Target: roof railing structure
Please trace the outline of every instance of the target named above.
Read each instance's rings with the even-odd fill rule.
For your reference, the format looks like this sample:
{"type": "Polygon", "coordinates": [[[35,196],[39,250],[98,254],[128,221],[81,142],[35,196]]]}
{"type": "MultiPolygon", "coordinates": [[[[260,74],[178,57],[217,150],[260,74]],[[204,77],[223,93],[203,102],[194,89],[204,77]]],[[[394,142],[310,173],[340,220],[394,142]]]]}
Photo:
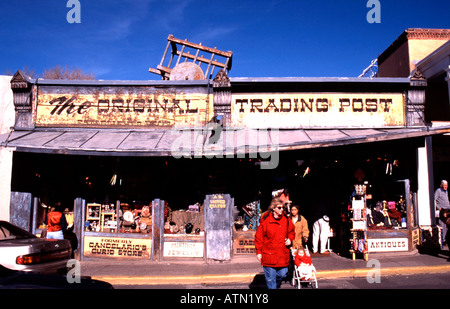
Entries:
{"type": "Polygon", "coordinates": [[[201,43],[199,44],[192,43],[186,40],[182,40],[174,38],[173,35],[169,35],[167,45],[160,63],[156,69],[152,68],[149,68],[149,72],[161,75],[163,80],[178,79],[171,76],[175,68],[182,63],[192,63],[200,67],[203,74],[203,77],[198,76],[192,79],[211,79],[212,76],[216,67],[222,68],[227,72],[231,69],[232,63],[232,51],[225,52],[217,49],[204,46],[201,43]],[[170,57],[168,57],[169,48],[171,48],[170,57]]]}
{"type": "Polygon", "coordinates": [[[377,77],[378,71],[378,59],[373,59],[375,60],[372,60],[370,65],[365,69],[364,70],[358,77],[368,77],[372,78],[377,77]]]}

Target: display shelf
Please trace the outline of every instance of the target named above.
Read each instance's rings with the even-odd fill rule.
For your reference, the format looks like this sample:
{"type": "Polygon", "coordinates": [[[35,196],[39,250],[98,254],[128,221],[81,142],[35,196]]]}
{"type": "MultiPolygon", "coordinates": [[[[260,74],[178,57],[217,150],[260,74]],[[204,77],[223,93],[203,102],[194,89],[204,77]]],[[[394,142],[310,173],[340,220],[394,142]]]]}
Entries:
{"type": "Polygon", "coordinates": [[[107,231],[116,230],[117,228],[117,222],[115,212],[102,212],[101,215],[101,230],[103,231],[107,231]]]}
{"type": "Polygon", "coordinates": [[[88,203],[86,206],[86,215],[85,230],[88,231],[99,231],[100,227],[100,226],[101,204],[93,203],[88,203]]]}
{"type": "Polygon", "coordinates": [[[356,197],[353,198],[352,203],[351,210],[353,215],[351,221],[352,219],[352,230],[351,228],[352,237],[350,240],[350,252],[352,255],[352,260],[356,259],[356,253],[362,253],[365,261],[368,261],[368,255],[367,232],[367,220],[366,185],[359,185],[359,184],[355,186],[356,197]]]}
{"type": "Polygon", "coordinates": [[[97,203],[88,203],[86,206],[86,223],[85,225],[86,231],[98,231],[96,232],[104,231],[117,230],[117,224],[116,215],[114,209],[109,206],[111,205],[104,205],[97,203]]]}
{"type": "Polygon", "coordinates": [[[91,203],[90,203],[85,206],[87,207],[86,214],[86,220],[100,220],[101,208],[101,204],[91,203]]]}

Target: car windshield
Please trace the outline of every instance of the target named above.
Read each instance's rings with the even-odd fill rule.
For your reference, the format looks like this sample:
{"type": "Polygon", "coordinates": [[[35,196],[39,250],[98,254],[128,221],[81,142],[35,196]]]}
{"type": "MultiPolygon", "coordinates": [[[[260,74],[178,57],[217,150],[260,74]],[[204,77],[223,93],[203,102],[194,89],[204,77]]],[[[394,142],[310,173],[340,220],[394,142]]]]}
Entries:
{"type": "Polygon", "coordinates": [[[20,239],[35,238],[36,236],[24,230],[9,223],[4,221],[0,221],[0,241],[15,239],[20,239]]]}

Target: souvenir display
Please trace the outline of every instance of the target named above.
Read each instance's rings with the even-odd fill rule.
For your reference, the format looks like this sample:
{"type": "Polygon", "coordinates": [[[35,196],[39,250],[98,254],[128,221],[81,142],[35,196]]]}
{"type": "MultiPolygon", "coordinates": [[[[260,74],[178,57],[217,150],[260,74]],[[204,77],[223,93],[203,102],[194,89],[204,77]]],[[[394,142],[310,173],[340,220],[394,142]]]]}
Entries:
{"type": "Polygon", "coordinates": [[[104,204],[90,203],[86,205],[86,220],[85,225],[86,231],[104,232],[108,232],[115,231],[117,227],[117,223],[116,219],[115,208],[113,204],[104,204]]]}
{"type": "Polygon", "coordinates": [[[254,201],[250,203],[245,205],[244,205],[242,209],[244,213],[244,224],[243,229],[244,231],[251,230],[256,230],[259,225],[259,220],[260,202],[258,201],[254,201]]]}
{"type": "Polygon", "coordinates": [[[356,196],[354,196],[351,204],[352,218],[352,226],[351,230],[352,234],[350,250],[352,254],[352,258],[354,261],[356,257],[356,253],[362,253],[364,257],[364,260],[368,260],[367,230],[367,208],[366,193],[367,183],[363,184],[364,185],[358,184],[355,185],[355,190],[356,196]]]}
{"type": "Polygon", "coordinates": [[[143,233],[150,233],[152,228],[152,219],[150,210],[149,206],[143,206],[140,216],[140,232],[143,233]],[[145,229],[144,227],[145,225],[145,229]]]}
{"type": "Polygon", "coordinates": [[[191,223],[187,223],[185,226],[185,230],[186,234],[190,234],[192,232],[193,228],[193,224],[191,223]]]}

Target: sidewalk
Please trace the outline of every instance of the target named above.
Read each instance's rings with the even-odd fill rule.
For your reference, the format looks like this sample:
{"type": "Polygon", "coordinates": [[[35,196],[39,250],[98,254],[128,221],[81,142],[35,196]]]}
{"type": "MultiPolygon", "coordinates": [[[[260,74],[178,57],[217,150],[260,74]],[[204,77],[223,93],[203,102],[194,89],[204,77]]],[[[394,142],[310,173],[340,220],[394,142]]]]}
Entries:
{"type": "MultiPolygon", "coordinates": [[[[167,285],[224,283],[251,284],[255,277],[263,273],[263,269],[254,255],[235,255],[231,261],[221,262],[215,261],[208,263],[202,260],[145,261],[139,260],[116,260],[104,259],[85,261],[81,262],[81,275],[108,282],[114,285],[167,285]]],[[[379,265],[382,275],[412,274],[446,272],[450,272],[449,251],[443,251],[436,256],[414,252],[406,253],[369,254],[369,262],[365,261],[361,258],[354,260],[347,257],[342,257],[333,253],[328,256],[313,256],[313,263],[317,271],[317,279],[364,277],[379,265]]]]}

